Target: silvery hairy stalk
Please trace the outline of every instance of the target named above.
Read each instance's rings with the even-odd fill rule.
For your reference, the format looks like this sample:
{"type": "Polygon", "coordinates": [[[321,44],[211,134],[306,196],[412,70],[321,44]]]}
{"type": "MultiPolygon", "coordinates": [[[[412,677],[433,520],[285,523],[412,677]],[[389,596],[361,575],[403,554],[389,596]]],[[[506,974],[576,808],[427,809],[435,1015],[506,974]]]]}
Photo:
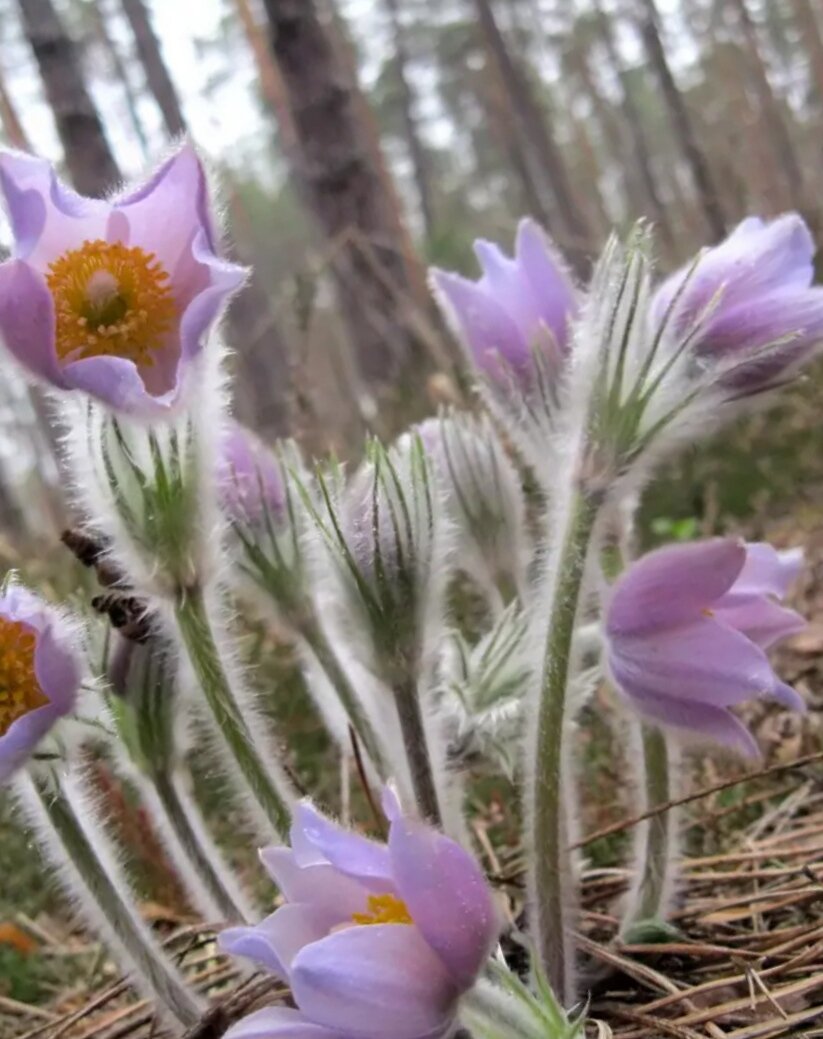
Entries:
{"type": "Polygon", "coordinates": [[[379,777],[389,779],[386,752],[363,697],[324,618],[322,606],[315,593],[311,559],[305,556],[311,517],[301,495],[301,490],[315,499],[317,493],[295,443],[287,441],[270,450],[249,431],[234,422],[223,432],[218,463],[218,483],[222,505],[230,525],[235,574],[243,591],[250,591],[265,612],[273,613],[292,640],[301,658],[306,685],[325,723],[347,754],[352,733],[379,777]]]}
{"type": "Polygon", "coordinates": [[[447,523],[438,482],[418,436],[405,436],[388,450],[376,441],[369,442],[365,461],[346,485],[340,469],[318,474],[319,506],[306,499],[316,523],[317,580],[325,586],[343,638],[348,637],[380,682],[390,691],[417,801],[424,815],[435,822],[441,819],[442,807],[438,790],[441,754],[432,754],[432,742],[438,740],[428,723],[429,701],[427,685],[436,663],[434,656],[439,641],[447,576],[447,523]]]}

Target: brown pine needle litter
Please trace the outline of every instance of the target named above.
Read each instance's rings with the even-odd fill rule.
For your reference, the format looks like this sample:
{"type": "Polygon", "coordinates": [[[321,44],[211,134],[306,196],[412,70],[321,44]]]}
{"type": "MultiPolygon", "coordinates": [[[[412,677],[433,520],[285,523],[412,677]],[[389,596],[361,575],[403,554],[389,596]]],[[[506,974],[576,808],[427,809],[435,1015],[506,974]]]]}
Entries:
{"type": "MultiPolygon", "coordinates": [[[[737,778],[736,783],[793,778],[791,786],[774,785],[778,798],[722,851],[684,859],[681,886],[673,921],[681,934],[662,944],[623,945],[614,938],[620,897],[630,881],[627,870],[618,868],[588,868],[584,874],[582,931],[578,937],[582,967],[591,989],[589,1036],[601,1039],[776,1039],[783,1036],[823,1038],[823,797],[823,752],[737,778]]],[[[135,1000],[127,986],[105,974],[105,984],[58,997],[47,1009],[5,999],[0,1006],[0,1035],[23,1039],[163,1039],[165,1033],[144,1001],[135,1000]]],[[[213,931],[196,925],[178,926],[166,944],[198,989],[213,999],[213,1010],[190,1035],[191,1039],[219,1039],[229,1024],[260,1006],[287,999],[287,992],[271,978],[247,974],[216,952],[213,931]]],[[[712,798],[733,786],[732,782],[714,783],[687,798],[701,810],[684,824],[699,823],[707,830],[726,813],[726,806],[712,805],[712,798]]],[[[518,877],[520,855],[495,863],[504,887],[520,899],[518,877]]],[[[607,828],[612,833],[632,828],[639,821],[635,816],[607,828]]],[[[603,835],[602,829],[580,842],[582,846],[603,835]]],[[[752,803],[745,796],[737,807],[752,803]]]]}
{"type": "MultiPolygon", "coordinates": [[[[596,810],[576,844],[583,868],[581,932],[578,936],[582,973],[590,991],[588,1039],[823,1039],[823,589],[823,533],[817,527],[805,537],[811,564],[797,607],[809,617],[817,637],[802,636],[779,657],[780,674],[804,692],[811,708],[806,718],[796,721],[758,706],[750,719],[770,762],[749,772],[718,770],[708,755],[687,796],[680,799],[682,837],[692,853],[685,857],[671,921],[678,931],[663,943],[623,945],[616,940],[621,898],[628,887],[627,840],[647,815],[607,801],[621,785],[619,774],[608,772],[606,786],[586,791],[596,810]]],[[[84,959],[89,965],[82,981],[31,1006],[19,1000],[0,999],[0,1039],[168,1039],[146,1002],[136,998],[92,940],[50,919],[31,919],[19,913],[13,922],[38,942],[38,955],[84,959]]],[[[249,974],[217,952],[212,929],[171,913],[148,912],[155,926],[167,929],[167,946],[197,987],[211,998],[214,1008],[187,1039],[219,1039],[231,1023],[262,1006],[289,999],[286,990],[269,976],[249,974]]],[[[509,919],[521,922],[523,857],[510,816],[511,793],[493,789],[487,798],[477,798],[473,828],[477,849],[494,883],[509,899],[509,919]]],[[[793,519],[787,542],[796,540],[793,519]]]]}

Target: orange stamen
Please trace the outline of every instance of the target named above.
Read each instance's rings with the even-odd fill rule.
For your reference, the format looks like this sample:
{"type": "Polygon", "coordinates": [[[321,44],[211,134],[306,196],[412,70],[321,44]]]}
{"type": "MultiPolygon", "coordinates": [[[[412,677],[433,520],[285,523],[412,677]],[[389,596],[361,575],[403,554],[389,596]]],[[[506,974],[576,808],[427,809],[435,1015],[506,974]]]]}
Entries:
{"type": "Polygon", "coordinates": [[[24,623],[0,617],[0,737],[4,736],[13,723],[23,715],[48,703],[48,698],[41,689],[35,673],[35,662],[36,636],[24,623]]]}
{"type": "Polygon", "coordinates": [[[177,313],[168,275],[153,253],[118,243],[109,243],[99,239],[85,242],[79,249],[69,250],[50,264],[46,280],[54,301],[56,316],[56,349],[59,360],[66,362],[97,356],[117,356],[129,359],[139,366],[151,366],[164,338],[172,329],[177,313]]]}
{"type": "Polygon", "coordinates": [[[412,924],[413,920],[404,902],[399,898],[391,894],[369,895],[368,902],[368,911],[363,913],[356,913],[352,915],[353,922],[360,925],[391,924],[412,924]]]}

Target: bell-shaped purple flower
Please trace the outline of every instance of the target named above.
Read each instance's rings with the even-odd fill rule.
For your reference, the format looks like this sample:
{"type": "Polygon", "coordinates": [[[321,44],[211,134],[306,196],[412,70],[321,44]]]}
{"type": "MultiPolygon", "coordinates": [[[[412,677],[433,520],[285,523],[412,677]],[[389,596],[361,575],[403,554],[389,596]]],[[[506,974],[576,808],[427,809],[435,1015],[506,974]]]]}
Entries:
{"type": "Polygon", "coordinates": [[[823,343],[823,287],[813,287],[815,245],[809,229],[797,213],[786,214],[768,223],[754,216],[740,222],[728,238],[664,281],[656,291],[652,305],[652,323],[657,328],[666,317],[674,338],[680,338],[697,319],[704,317],[703,325],[692,344],[693,353],[706,365],[719,364],[723,383],[742,395],[756,393],[780,382],[823,343]]]}
{"type": "Polygon", "coordinates": [[[8,585],[0,596],[0,783],[5,782],[32,754],[40,742],[59,719],[73,711],[81,679],[81,663],[72,644],[77,636],[56,611],[33,593],[21,586],[8,585]]]}
{"type": "Polygon", "coordinates": [[[619,692],[642,715],[653,723],[687,730],[757,756],[755,739],[728,708],[757,696],[770,697],[795,710],[805,709],[800,696],[776,676],[764,651],[779,640],[802,629],[806,623],[799,614],[779,604],[799,569],[802,557],[798,552],[779,553],[767,544],[749,544],[733,539],[713,539],[691,544],[668,547],[652,552],[630,566],[612,587],[606,607],[605,624],[608,669],[619,692]]]}
{"type": "Polygon", "coordinates": [[[519,223],[514,258],[507,257],[495,244],[482,240],[477,241],[474,248],[484,274],[477,282],[435,268],[431,275],[433,288],[448,318],[455,327],[476,367],[496,381],[505,378],[508,370],[526,385],[532,380],[533,351],[541,350],[551,371],[557,371],[564,360],[568,346],[569,324],[578,309],[575,288],[565,266],[542,228],[532,220],[524,219],[519,223]]]}
{"type": "Polygon", "coordinates": [[[140,187],[107,201],[82,197],[63,184],[47,161],[7,150],[0,155],[0,182],[14,237],[14,256],[0,267],[0,336],[11,353],[34,377],[63,390],[82,390],[117,410],[148,419],[165,415],[181,401],[192,365],[203,350],[207,332],[245,276],[243,269],[220,258],[204,171],[195,150],[186,143],[140,187]]]}
{"type": "Polygon", "coordinates": [[[287,508],[285,484],[279,461],[254,433],[235,422],[230,422],[222,433],[219,449],[217,475],[218,489],[222,507],[230,520],[254,526],[268,520],[276,526],[284,516],[287,508]]]}
{"type": "Polygon", "coordinates": [[[226,929],[220,936],[220,946],[229,953],[247,956],[289,983],[298,1011],[275,1008],[255,1012],[228,1031],[227,1039],[298,1036],[314,1039],[435,1039],[451,1034],[459,996],[472,986],[492,949],[501,925],[488,886],[477,863],[461,846],[416,819],[404,816],[392,792],[385,792],[384,807],[391,823],[387,846],[336,826],[306,802],[297,808],[291,833],[291,848],[267,848],[260,855],[287,902],[257,926],[226,929]]]}

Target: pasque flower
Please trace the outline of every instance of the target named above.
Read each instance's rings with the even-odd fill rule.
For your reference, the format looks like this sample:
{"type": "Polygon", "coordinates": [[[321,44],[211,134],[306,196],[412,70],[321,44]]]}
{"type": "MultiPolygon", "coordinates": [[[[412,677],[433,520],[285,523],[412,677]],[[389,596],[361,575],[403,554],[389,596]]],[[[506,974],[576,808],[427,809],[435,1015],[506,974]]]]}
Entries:
{"type": "Polygon", "coordinates": [[[0,595],[0,783],[5,782],[31,755],[37,746],[59,719],[71,712],[75,704],[81,677],[79,658],[72,644],[73,633],[56,611],[37,596],[23,587],[11,584],[0,595]]]}
{"type": "Polygon", "coordinates": [[[383,805],[391,824],[387,846],[336,826],[305,802],[297,808],[291,833],[291,848],[267,848],[261,857],[287,902],[257,926],[232,928],[221,933],[220,944],[227,952],[247,956],[289,983],[298,1011],[275,1008],[255,1012],[228,1031],[228,1038],[304,1036],[308,1039],[434,1039],[451,1034],[459,999],[473,984],[490,953],[500,926],[490,891],[476,862],[461,846],[416,819],[403,815],[394,794],[387,790],[383,805]]]}
{"type": "Polygon", "coordinates": [[[522,589],[529,546],[526,528],[525,505],[521,479],[487,416],[478,417],[454,412],[425,420],[415,429],[434,465],[445,493],[446,509],[461,535],[456,542],[458,563],[484,585],[493,587],[496,581],[511,594],[522,589]]]}
{"type": "Polygon", "coordinates": [[[270,521],[276,522],[282,518],[286,510],[287,502],[284,481],[279,461],[254,433],[235,422],[229,422],[221,438],[217,475],[220,498],[225,512],[231,520],[252,526],[265,520],[267,514],[270,521]]]}
{"type": "Polygon", "coordinates": [[[504,377],[507,369],[526,384],[532,377],[532,357],[535,350],[541,351],[551,369],[556,370],[562,362],[568,346],[569,324],[577,309],[575,288],[565,266],[542,229],[533,220],[523,219],[518,226],[514,258],[507,257],[494,243],[482,240],[475,242],[475,251],[483,272],[482,277],[476,282],[452,273],[436,270],[432,271],[432,284],[439,299],[478,368],[494,379],[504,377]]]}
{"type": "Polygon", "coordinates": [[[138,416],[154,417],[165,413],[180,401],[190,368],[203,349],[205,336],[232,292],[243,282],[245,271],[219,257],[204,172],[195,150],[186,143],[140,187],[107,201],[82,197],[63,184],[47,161],[7,150],[0,157],[0,182],[14,237],[14,256],[0,267],[0,335],[13,355],[34,376],[61,389],[85,391],[111,407],[138,416]]]}
{"type": "Polygon", "coordinates": [[[768,223],[754,216],[743,220],[722,243],[705,251],[702,256],[664,281],[656,290],[652,304],[652,321],[656,328],[667,318],[676,338],[704,314],[706,320],[692,344],[693,353],[705,365],[719,364],[725,371],[722,376],[723,383],[743,394],[758,392],[779,382],[823,341],[823,287],[813,287],[815,246],[810,230],[797,213],[788,213],[768,223]]]}
{"type": "Polygon", "coordinates": [[[779,553],[766,543],[749,544],[733,539],[714,539],[692,544],[668,547],[652,552],[629,567],[612,588],[604,611],[608,668],[618,690],[631,705],[653,723],[684,729],[757,755],[757,746],[745,726],[729,711],[729,707],[757,696],[770,697],[793,709],[803,710],[802,698],[776,676],[764,651],[781,639],[805,627],[799,614],[779,604],[800,567],[800,553],[779,553]]]}

